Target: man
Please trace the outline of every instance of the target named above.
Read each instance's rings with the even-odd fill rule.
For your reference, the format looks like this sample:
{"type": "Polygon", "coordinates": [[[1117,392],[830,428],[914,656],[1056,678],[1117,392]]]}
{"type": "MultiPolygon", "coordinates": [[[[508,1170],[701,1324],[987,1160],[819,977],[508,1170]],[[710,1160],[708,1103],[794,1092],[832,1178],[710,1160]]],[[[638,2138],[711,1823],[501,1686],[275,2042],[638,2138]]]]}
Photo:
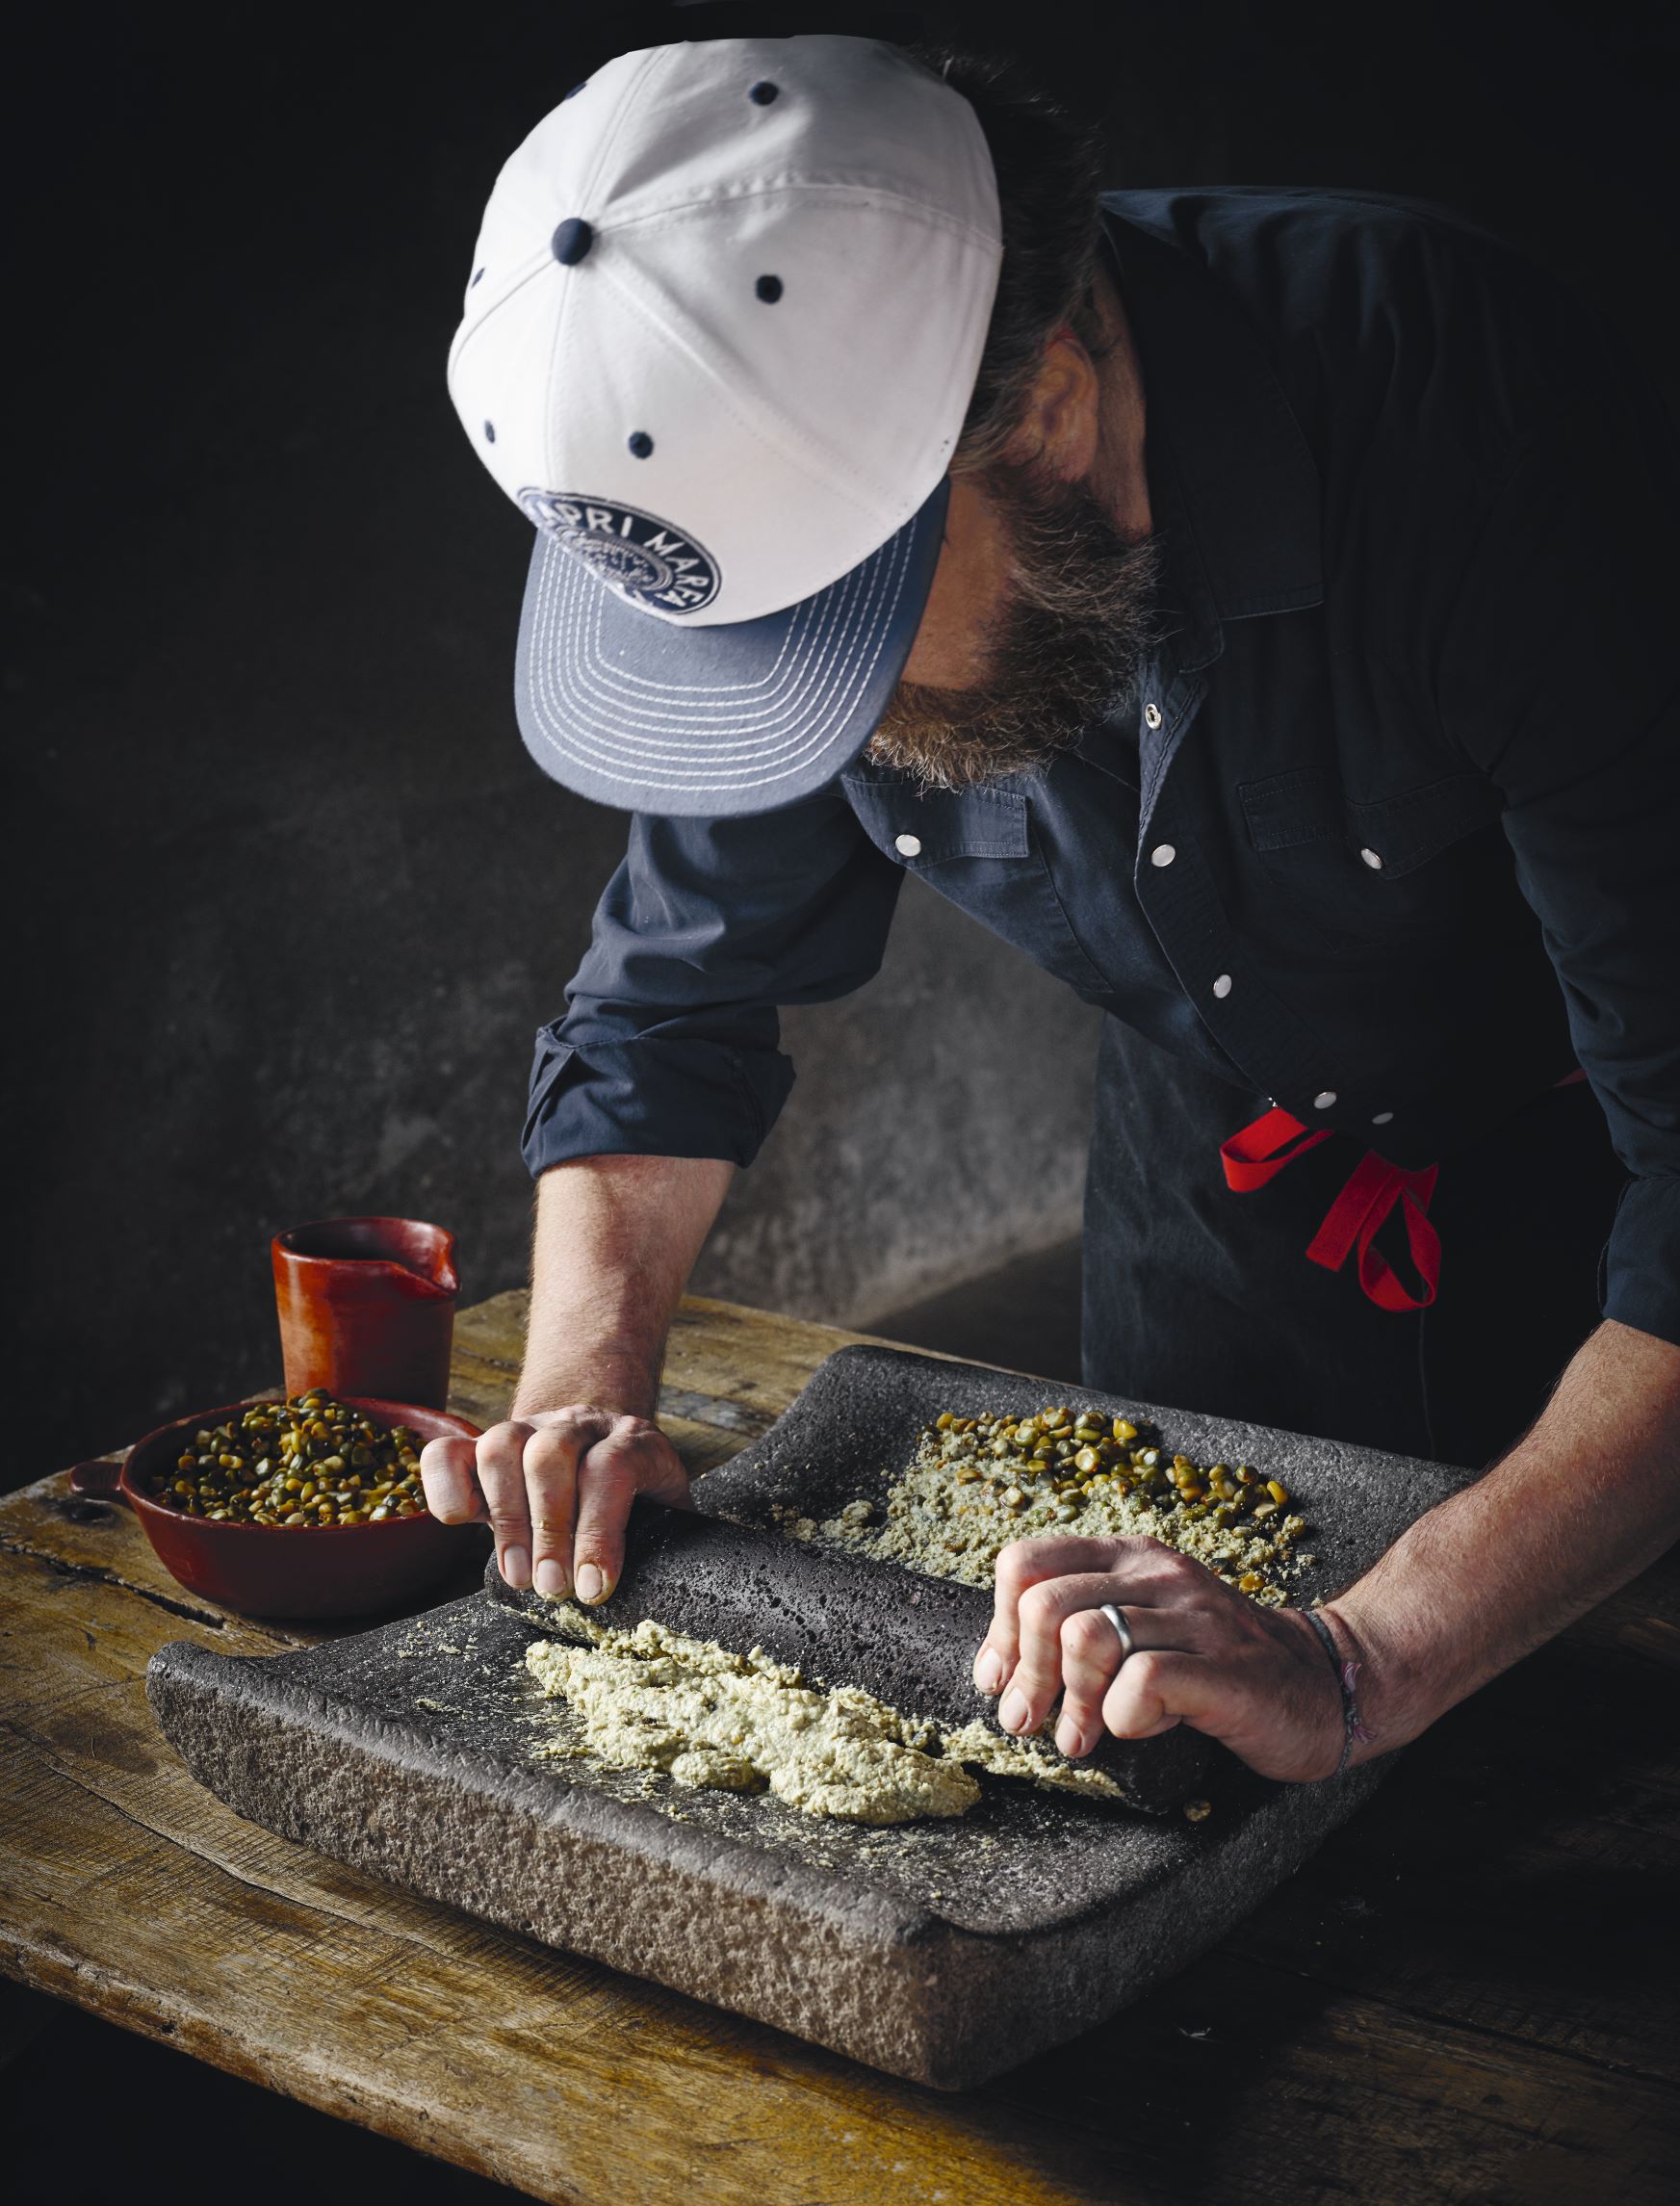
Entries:
{"type": "Polygon", "coordinates": [[[1495,1467],[1414,1527],[1318,1619],[1262,1609],[1154,1542],[1053,1539],[1008,1548],[976,1678],[1015,1732],[1057,1719],[1065,1752],[1191,1723],[1273,1778],[1314,1780],[1404,1741],[1654,1559],[1680,1523],[1680,1007],[1674,995],[1680,730],[1664,632],[1678,595],[1673,434],[1608,330],[1516,255],[1440,212],[1354,195],[1241,189],[1102,194],[1091,141],[1002,71],[840,37],[668,46],[613,60],[536,128],[492,194],[450,367],[452,396],[484,461],[539,526],[520,647],[520,725],[552,776],[636,815],[563,1018],[539,1035],[525,1152],[539,1183],[530,1346],[511,1419],[476,1443],[432,1443],[423,1470],[440,1517],[489,1515],[509,1582],[603,1597],[635,1492],[682,1503],[686,1479],[653,1419],[665,1329],[735,1169],[750,1159],[788,1090],[774,1007],[838,997],[876,970],[902,872],[912,869],[1107,1011],[1086,1213],[1086,1381],[1094,1387],[1495,1467]]]}

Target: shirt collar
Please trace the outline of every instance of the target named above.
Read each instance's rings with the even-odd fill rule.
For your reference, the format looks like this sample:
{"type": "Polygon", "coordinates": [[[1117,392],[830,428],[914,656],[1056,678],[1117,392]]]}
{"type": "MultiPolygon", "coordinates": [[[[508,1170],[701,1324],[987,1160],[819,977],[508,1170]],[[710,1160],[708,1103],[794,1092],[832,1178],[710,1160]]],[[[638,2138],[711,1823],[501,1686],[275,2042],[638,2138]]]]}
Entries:
{"type": "Polygon", "coordinates": [[[1154,525],[1161,537],[1171,612],[1176,616],[1175,657],[1186,672],[1206,664],[1223,650],[1223,623],[1322,604],[1321,482],[1315,461],[1270,361],[1240,307],[1193,253],[1172,240],[1167,194],[1113,192],[1098,200],[1145,383],[1147,462],[1154,525]]]}

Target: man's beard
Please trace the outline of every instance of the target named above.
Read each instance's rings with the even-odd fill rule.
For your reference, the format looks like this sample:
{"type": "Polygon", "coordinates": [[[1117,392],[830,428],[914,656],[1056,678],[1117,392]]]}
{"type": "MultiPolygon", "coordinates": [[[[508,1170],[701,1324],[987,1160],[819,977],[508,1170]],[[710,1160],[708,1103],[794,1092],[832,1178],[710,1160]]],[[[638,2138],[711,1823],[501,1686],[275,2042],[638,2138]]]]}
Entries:
{"type": "Polygon", "coordinates": [[[1034,470],[995,464],[977,477],[1006,527],[1011,555],[1007,594],[991,637],[983,683],[969,689],[940,688],[900,682],[864,754],[868,761],[907,771],[927,787],[953,790],[1039,770],[1074,742],[1083,729],[1122,705],[1136,684],[1141,662],[1159,638],[1155,602],[1159,566],[1156,538],[1124,538],[1085,485],[1043,477],[1034,470]]]}

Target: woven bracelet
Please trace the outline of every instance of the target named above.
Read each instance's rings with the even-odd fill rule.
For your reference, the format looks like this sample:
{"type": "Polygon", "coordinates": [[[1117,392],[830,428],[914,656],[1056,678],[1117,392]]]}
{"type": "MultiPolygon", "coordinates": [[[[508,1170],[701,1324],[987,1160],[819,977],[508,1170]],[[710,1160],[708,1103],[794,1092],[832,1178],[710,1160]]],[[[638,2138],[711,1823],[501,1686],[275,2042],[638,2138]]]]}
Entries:
{"type": "Polygon", "coordinates": [[[1336,1768],[1327,1778],[1313,1781],[1331,1781],[1345,1773],[1355,1742],[1369,1743],[1371,1735],[1362,1725],[1355,1693],[1355,1682],[1360,1666],[1358,1662],[1343,1658],[1330,1628],[1321,1616],[1309,1609],[1301,1611],[1323,1644],[1336,1676],[1341,1697],[1344,1733],[1341,1752],[1336,1768]]]}

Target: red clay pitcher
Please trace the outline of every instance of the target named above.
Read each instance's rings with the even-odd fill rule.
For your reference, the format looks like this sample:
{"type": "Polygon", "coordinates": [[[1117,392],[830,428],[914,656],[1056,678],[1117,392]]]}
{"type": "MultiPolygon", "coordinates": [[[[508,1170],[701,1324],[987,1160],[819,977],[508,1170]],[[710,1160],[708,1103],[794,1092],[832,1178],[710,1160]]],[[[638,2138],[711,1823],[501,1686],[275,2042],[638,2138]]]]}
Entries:
{"type": "Polygon", "coordinates": [[[454,1307],[458,1292],[452,1234],[438,1226],[401,1218],[363,1217],[324,1220],[295,1227],[272,1237],[271,1250],[287,1394],[322,1386],[339,1396],[375,1396],[419,1407],[442,1409],[447,1401],[454,1307]]]}

